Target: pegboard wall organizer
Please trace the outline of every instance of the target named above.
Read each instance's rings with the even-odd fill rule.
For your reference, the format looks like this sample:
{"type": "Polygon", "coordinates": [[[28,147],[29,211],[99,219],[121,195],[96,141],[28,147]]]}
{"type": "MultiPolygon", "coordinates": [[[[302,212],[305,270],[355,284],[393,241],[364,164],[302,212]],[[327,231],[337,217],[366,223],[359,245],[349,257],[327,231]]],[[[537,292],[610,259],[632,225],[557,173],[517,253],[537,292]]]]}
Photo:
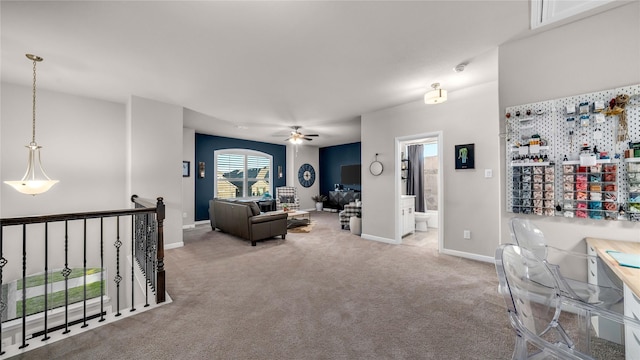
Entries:
{"type": "Polygon", "coordinates": [[[506,140],[507,190],[507,211],[552,216],[579,217],[596,219],[640,221],[640,167],[640,138],[640,84],[534,103],[508,107],[505,111],[505,132],[501,134],[506,140]],[[635,142],[638,147],[638,156],[631,148],[635,142]],[[587,190],[583,189],[585,175],[587,190]],[[573,172],[565,175],[570,166],[573,172]]]}

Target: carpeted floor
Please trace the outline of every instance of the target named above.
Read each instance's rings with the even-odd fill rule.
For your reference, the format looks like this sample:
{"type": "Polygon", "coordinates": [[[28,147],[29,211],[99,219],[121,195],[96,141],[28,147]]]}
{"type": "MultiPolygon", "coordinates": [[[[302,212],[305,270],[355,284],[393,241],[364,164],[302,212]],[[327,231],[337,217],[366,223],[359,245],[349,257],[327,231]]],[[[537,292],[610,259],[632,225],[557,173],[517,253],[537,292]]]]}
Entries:
{"type": "Polygon", "coordinates": [[[409,245],[391,245],[365,240],[340,229],[337,213],[313,212],[314,227],[307,233],[289,233],[285,239],[272,239],[251,247],[249,242],[201,226],[185,232],[185,247],[166,251],[167,289],[173,299],[173,303],[26,353],[17,358],[30,359],[392,359],[510,359],[514,343],[514,335],[508,323],[503,299],[496,293],[497,283],[494,265],[438,254],[432,241],[425,241],[419,236],[409,239],[409,245]]]}

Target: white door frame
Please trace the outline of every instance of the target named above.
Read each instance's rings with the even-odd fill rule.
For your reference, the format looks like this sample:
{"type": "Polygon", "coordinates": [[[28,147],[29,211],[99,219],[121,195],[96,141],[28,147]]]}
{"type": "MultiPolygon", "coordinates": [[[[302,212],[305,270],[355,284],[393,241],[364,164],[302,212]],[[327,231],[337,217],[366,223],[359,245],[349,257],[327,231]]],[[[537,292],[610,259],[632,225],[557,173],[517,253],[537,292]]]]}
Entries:
{"type": "Polygon", "coordinates": [[[444,195],[443,166],[443,131],[432,132],[396,137],[395,141],[395,193],[395,243],[402,244],[402,219],[400,210],[401,202],[401,196],[403,183],[401,179],[401,154],[404,143],[426,138],[437,138],[438,150],[438,200],[438,253],[443,247],[443,241],[444,235],[443,222],[445,209],[444,208],[443,193],[444,195]]]}

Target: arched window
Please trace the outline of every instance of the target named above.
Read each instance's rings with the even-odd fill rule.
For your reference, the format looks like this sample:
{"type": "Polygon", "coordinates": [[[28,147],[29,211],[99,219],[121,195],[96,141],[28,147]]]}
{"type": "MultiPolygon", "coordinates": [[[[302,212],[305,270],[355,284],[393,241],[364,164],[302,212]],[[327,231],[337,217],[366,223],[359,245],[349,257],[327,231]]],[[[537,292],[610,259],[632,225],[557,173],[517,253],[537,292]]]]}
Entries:
{"type": "Polygon", "coordinates": [[[214,154],[216,174],[216,180],[214,184],[214,193],[216,198],[239,198],[255,196],[261,196],[266,192],[272,193],[272,155],[253,150],[241,149],[226,149],[222,150],[216,150],[214,154]]]}

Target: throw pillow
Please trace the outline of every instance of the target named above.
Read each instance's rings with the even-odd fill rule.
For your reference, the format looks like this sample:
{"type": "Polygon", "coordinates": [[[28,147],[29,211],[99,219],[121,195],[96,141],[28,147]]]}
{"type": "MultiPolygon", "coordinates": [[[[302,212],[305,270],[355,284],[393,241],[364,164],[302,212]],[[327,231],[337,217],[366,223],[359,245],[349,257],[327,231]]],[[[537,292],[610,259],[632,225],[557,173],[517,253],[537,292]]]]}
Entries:
{"type": "Polygon", "coordinates": [[[259,215],[261,211],[260,212],[260,207],[254,202],[253,201],[249,203],[249,205],[251,209],[253,215],[259,215]]]}

